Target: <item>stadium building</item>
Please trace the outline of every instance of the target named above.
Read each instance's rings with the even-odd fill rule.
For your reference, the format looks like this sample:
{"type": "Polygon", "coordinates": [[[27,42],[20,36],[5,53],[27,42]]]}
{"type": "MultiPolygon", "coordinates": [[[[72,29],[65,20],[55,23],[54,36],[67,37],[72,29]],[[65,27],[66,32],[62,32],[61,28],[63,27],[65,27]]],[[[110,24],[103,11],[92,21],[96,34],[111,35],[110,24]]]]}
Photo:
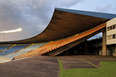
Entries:
{"type": "MultiPolygon", "coordinates": [[[[115,47],[113,50],[113,56],[116,56],[116,34],[116,14],[112,14],[95,12],[84,11],[76,10],[72,10],[66,9],[56,8],[54,12],[53,16],[49,24],[45,30],[39,34],[31,38],[19,39],[18,40],[16,39],[21,37],[19,36],[21,35],[17,36],[17,33],[13,33],[18,37],[11,36],[12,32],[13,31],[5,31],[1,32],[0,47],[0,55],[6,57],[13,59],[23,58],[26,57],[30,57],[38,55],[44,55],[55,56],[60,54],[82,43],[93,36],[101,32],[103,33],[102,50],[98,52],[103,56],[107,56],[107,46],[111,46],[115,47]],[[14,40],[9,40],[10,37],[14,40]],[[5,36],[9,37],[9,38],[6,38],[5,36]],[[4,40],[5,38],[5,42],[4,40]],[[7,33],[8,32],[10,33],[7,33]]],[[[16,29],[18,30],[13,30],[19,32],[22,30],[20,29],[16,29]]]]}

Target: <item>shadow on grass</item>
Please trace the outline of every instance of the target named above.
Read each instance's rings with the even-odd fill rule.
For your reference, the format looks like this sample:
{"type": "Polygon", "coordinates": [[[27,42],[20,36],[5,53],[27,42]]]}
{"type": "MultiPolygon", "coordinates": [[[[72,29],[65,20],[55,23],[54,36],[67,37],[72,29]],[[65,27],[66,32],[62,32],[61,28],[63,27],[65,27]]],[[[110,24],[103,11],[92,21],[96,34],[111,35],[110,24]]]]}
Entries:
{"type": "Polygon", "coordinates": [[[97,68],[76,68],[72,69],[64,70],[62,62],[58,59],[60,70],[60,77],[116,77],[116,61],[106,61],[100,62],[101,67],[97,68]]]}

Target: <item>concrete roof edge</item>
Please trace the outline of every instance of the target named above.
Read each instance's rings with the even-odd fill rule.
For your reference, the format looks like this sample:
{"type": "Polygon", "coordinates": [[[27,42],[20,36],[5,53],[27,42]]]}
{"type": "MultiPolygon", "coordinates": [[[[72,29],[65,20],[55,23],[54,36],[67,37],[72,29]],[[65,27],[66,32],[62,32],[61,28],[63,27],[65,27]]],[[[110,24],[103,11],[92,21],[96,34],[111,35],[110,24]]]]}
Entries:
{"type": "Polygon", "coordinates": [[[107,13],[97,12],[88,11],[80,10],[69,9],[61,8],[55,8],[55,10],[58,10],[72,13],[81,14],[85,15],[92,16],[98,17],[100,15],[104,17],[102,17],[100,18],[112,19],[116,17],[116,14],[107,13]],[[93,16],[93,14],[94,14],[94,15],[93,16]],[[95,15],[96,15],[97,16],[95,16],[95,15]],[[103,15],[104,15],[105,16],[103,16],[103,15]]]}

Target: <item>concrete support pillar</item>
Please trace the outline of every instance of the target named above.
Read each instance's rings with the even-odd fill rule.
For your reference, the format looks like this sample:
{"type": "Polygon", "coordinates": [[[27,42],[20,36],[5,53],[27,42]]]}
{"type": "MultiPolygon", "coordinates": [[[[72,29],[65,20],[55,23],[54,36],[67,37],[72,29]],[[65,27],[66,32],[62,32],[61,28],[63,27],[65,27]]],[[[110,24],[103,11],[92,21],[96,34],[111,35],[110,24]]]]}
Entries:
{"type": "Polygon", "coordinates": [[[102,46],[102,56],[107,56],[107,52],[106,41],[106,30],[105,30],[101,33],[103,33],[102,46]]]}
{"type": "Polygon", "coordinates": [[[87,41],[85,41],[85,55],[87,55],[87,41]]]}
{"type": "Polygon", "coordinates": [[[116,44],[115,47],[115,55],[114,55],[116,58],[116,44]]]}
{"type": "Polygon", "coordinates": [[[69,54],[69,50],[67,50],[65,54],[67,57],[69,54]]]}

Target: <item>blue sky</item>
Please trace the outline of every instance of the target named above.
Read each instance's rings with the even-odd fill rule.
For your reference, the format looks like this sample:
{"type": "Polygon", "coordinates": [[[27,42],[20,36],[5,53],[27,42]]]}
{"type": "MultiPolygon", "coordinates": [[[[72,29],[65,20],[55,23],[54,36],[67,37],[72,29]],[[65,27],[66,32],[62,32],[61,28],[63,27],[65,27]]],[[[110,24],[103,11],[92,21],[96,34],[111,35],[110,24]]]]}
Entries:
{"type": "Polygon", "coordinates": [[[116,1],[114,0],[85,0],[81,2],[74,5],[69,8],[72,9],[76,9],[81,10],[92,11],[101,12],[108,13],[112,13],[116,14],[116,9],[115,11],[116,7],[116,3],[115,5],[116,1]]]}
{"type": "MultiPolygon", "coordinates": [[[[91,11],[98,12],[109,13],[116,14],[116,3],[115,5],[116,1],[116,0],[83,0],[83,1],[71,6],[71,7],[68,8],[71,9],[75,9],[80,10],[91,11]]],[[[103,36],[102,35],[102,33],[100,33],[91,38],[89,39],[94,39],[95,38],[103,36]]]]}
{"type": "MultiPolygon", "coordinates": [[[[8,35],[16,37],[18,38],[16,40],[28,38],[32,37],[40,33],[46,28],[50,21],[53,14],[54,10],[55,7],[60,8],[72,9],[79,10],[92,11],[97,12],[112,13],[116,14],[116,1],[114,0],[0,0],[0,31],[9,30],[20,28],[22,28],[22,32],[18,33],[13,33],[8,35]],[[20,35],[21,36],[16,36],[16,35],[20,35]]],[[[12,38],[8,38],[10,37],[6,35],[3,37],[7,39],[4,40],[15,40],[12,38]]],[[[97,37],[101,35],[100,33],[99,35],[95,37],[97,37]]],[[[3,36],[1,35],[0,35],[1,37],[3,36]]]]}

